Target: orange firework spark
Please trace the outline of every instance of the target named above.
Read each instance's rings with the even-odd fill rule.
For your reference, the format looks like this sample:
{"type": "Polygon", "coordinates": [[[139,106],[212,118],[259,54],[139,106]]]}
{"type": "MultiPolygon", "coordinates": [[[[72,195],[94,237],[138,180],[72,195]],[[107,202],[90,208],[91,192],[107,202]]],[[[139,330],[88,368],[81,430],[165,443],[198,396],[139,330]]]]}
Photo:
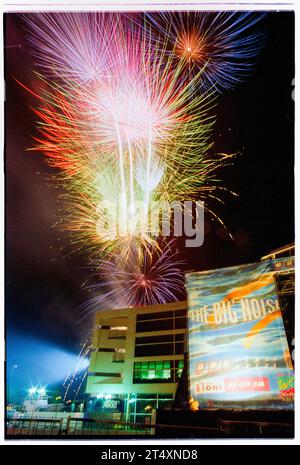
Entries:
{"type": "Polygon", "coordinates": [[[178,36],[177,41],[175,47],[175,51],[177,56],[190,64],[196,63],[201,66],[205,64],[207,57],[207,44],[204,37],[197,31],[192,29],[192,30],[183,31],[181,35],[178,36]]]}

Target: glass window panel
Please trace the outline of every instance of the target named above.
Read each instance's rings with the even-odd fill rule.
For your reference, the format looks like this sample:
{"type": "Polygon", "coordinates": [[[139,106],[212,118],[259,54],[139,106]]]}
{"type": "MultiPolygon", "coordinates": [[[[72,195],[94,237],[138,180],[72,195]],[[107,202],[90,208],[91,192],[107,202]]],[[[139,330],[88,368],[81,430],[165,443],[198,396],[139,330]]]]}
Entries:
{"type": "Polygon", "coordinates": [[[173,314],[173,312],[171,311],[167,311],[165,312],[149,313],[141,314],[137,315],[137,321],[154,320],[159,319],[172,318],[173,314]]]}
{"type": "Polygon", "coordinates": [[[187,324],[187,319],[183,317],[179,317],[181,318],[176,318],[175,321],[175,328],[177,329],[186,328],[187,324]]]}
{"type": "Polygon", "coordinates": [[[181,316],[186,316],[187,312],[187,310],[185,309],[181,310],[175,310],[175,315],[176,317],[181,316]]]}
{"type": "Polygon", "coordinates": [[[136,332],[149,332],[165,330],[169,330],[173,329],[173,319],[164,319],[166,320],[153,321],[137,322],[136,327],[136,332]]]}
{"type": "Polygon", "coordinates": [[[180,354],[184,354],[184,343],[176,343],[175,346],[175,354],[180,355],[180,354]]]}
{"type": "Polygon", "coordinates": [[[135,343],[138,345],[143,344],[153,344],[157,343],[170,342],[173,340],[173,336],[168,334],[166,335],[154,336],[136,337],[135,343]]]}
{"type": "MultiPolygon", "coordinates": [[[[135,356],[137,357],[150,356],[169,355],[173,355],[174,351],[173,344],[156,344],[158,345],[148,346],[136,346],[135,351],[135,356]]],[[[184,352],[179,352],[182,353],[184,352]]]]}
{"type": "Polygon", "coordinates": [[[158,402],[158,408],[172,408],[172,406],[173,400],[171,399],[159,399],[158,402]]]}

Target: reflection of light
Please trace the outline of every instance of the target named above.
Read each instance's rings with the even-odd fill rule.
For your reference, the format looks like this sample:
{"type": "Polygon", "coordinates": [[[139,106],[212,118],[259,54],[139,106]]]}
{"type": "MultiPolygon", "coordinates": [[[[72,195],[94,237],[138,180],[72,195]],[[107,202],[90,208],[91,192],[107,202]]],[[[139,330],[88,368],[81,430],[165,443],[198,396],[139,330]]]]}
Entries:
{"type": "Polygon", "coordinates": [[[136,402],[136,399],[132,398],[134,399],[130,399],[129,402],[131,404],[136,402]]]}
{"type": "Polygon", "coordinates": [[[8,337],[7,354],[8,364],[14,368],[13,377],[7,381],[13,384],[14,393],[22,393],[24,388],[28,386],[27,394],[35,395],[39,389],[51,384],[57,383],[64,380],[68,374],[73,372],[78,366],[78,372],[82,372],[87,369],[90,360],[86,357],[79,358],[77,353],[73,353],[65,349],[55,345],[26,336],[20,336],[10,332],[8,337]],[[13,362],[15,357],[19,355],[19,347],[22,347],[22,364],[18,363],[18,369],[15,369],[13,362]]]}
{"type": "Polygon", "coordinates": [[[45,388],[40,388],[38,391],[39,394],[41,395],[45,395],[46,393],[46,392],[45,388]]]}
{"type": "Polygon", "coordinates": [[[97,394],[96,397],[98,399],[104,399],[102,398],[107,399],[111,399],[112,397],[112,395],[110,394],[105,394],[99,393],[101,394],[97,394]]]}

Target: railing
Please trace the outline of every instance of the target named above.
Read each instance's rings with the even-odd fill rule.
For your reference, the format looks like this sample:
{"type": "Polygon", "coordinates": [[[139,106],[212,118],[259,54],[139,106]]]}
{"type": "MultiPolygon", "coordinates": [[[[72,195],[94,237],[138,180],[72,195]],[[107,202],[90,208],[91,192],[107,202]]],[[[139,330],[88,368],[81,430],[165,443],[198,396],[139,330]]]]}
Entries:
{"type": "Polygon", "coordinates": [[[195,438],[258,437],[292,437],[293,426],[290,424],[255,421],[236,421],[219,419],[215,427],[154,424],[143,424],[114,420],[101,420],[97,419],[75,418],[70,416],[66,419],[13,419],[7,421],[6,438],[27,437],[86,437],[134,437],[138,436],[151,437],[151,436],[180,438],[182,437],[195,438]],[[282,436],[278,436],[278,431],[282,432],[282,436]]]}
{"type": "Polygon", "coordinates": [[[95,435],[100,436],[120,436],[153,435],[155,425],[134,423],[117,420],[107,420],[89,419],[68,417],[66,428],[63,432],[64,434],[74,436],[91,436],[95,435]]]}
{"type": "Polygon", "coordinates": [[[12,419],[7,421],[7,436],[58,436],[62,434],[63,419],[39,419],[33,418],[29,419],[24,418],[20,419],[12,419]]]}
{"type": "Polygon", "coordinates": [[[224,433],[228,436],[240,435],[244,435],[246,437],[250,435],[256,434],[263,437],[269,434],[273,435],[272,434],[274,430],[279,429],[282,433],[284,437],[287,433],[287,437],[290,437],[290,432],[293,428],[292,424],[286,423],[281,423],[261,421],[255,421],[225,420],[219,419],[218,423],[220,431],[224,433]]]}
{"type": "Polygon", "coordinates": [[[214,428],[198,427],[192,427],[172,425],[143,424],[114,420],[103,420],[95,419],[75,418],[70,416],[66,419],[16,419],[8,421],[6,433],[7,438],[18,437],[29,437],[33,436],[38,437],[48,436],[91,437],[95,436],[99,437],[112,436],[126,437],[147,436],[153,436],[161,431],[164,436],[171,431],[179,437],[183,432],[188,430],[191,437],[196,437],[200,434],[204,435],[210,432],[217,433],[218,429],[214,428]]]}
{"type": "Polygon", "coordinates": [[[149,425],[111,420],[101,420],[95,419],[75,418],[70,416],[66,419],[17,419],[7,420],[6,433],[7,438],[20,436],[25,437],[33,436],[37,437],[52,436],[121,436],[154,435],[154,425],[149,425]]]}

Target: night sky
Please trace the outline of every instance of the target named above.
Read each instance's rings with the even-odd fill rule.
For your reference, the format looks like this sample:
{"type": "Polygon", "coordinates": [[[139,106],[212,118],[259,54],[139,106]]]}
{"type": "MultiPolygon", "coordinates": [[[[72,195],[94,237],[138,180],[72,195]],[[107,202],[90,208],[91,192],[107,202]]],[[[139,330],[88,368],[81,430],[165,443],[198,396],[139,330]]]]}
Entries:
{"type": "MultiPolygon", "coordinates": [[[[36,89],[32,74],[33,64],[20,19],[15,14],[7,14],[5,20],[6,43],[5,52],[6,92],[5,166],[6,170],[6,322],[8,346],[8,368],[17,362],[20,379],[28,384],[29,378],[26,357],[26,341],[42,341],[60,350],[77,354],[82,341],[92,324],[92,317],[79,324],[78,306],[88,298],[87,292],[80,288],[86,277],[85,257],[73,255],[66,237],[54,225],[57,219],[59,190],[53,187],[49,178],[56,172],[47,166],[41,153],[25,151],[34,145],[32,137],[36,135],[35,118],[30,106],[35,105],[35,100],[13,79],[15,78],[36,89]]],[[[200,249],[191,249],[185,252],[186,269],[204,270],[256,261],[271,250],[294,241],[294,103],[292,98],[294,71],[294,13],[267,13],[261,24],[266,33],[265,45],[258,57],[254,70],[244,83],[220,96],[216,110],[217,120],[214,135],[214,152],[240,153],[233,166],[223,168],[218,172],[225,186],[239,194],[238,198],[224,195],[225,205],[210,205],[221,217],[234,237],[233,242],[222,227],[207,216],[204,244],[200,249]]]]}

